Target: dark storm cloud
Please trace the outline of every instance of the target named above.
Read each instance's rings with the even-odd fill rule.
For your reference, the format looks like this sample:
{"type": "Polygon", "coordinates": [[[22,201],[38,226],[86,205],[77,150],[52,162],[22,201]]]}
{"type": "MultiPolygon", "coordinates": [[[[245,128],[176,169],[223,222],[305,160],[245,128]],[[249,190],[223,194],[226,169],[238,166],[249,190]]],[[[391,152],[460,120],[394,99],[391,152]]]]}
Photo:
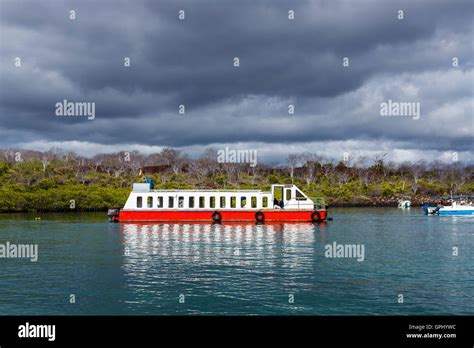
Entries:
{"type": "Polygon", "coordinates": [[[286,144],[341,140],[404,141],[418,148],[467,151],[472,146],[472,45],[474,4],[470,1],[246,1],[49,1],[3,1],[1,5],[1,89],[0,131],[5,145],[38,140],[51,141],[81,141],[102,144],[131,144],[189,146],[217,143],[249,143],[256,142],[286,144]],[[379,104],[389,98],[404,101],[419,101],[422,105],[422,120],[380,119],[379,104]],[[96,102],[96,120],[59,118],[54,115],[54,104],[63,100],[96,102]],[[458,57],[462,65],[456,70],[451,65],[452,56],[458,57]],[[287,106],[295,103],[296,114],[288,117],[287,106]],[[442,133],[437,123],[456,125],[442,133]],[[14,57],[22,57],[22,68],[14,68],[14,57]],[[350,57],[350,68],[342,68],[342,57],[350,57]],[[179,104],[186,105],[186,115],[177,115],[179,104]],[[131,57],[131,68],[123,67],[123,57],[131,57]],[[186,20],[178,20],[178,10],[186,10],[186,20]],[[396,18],[398,9],[403,9],[405,18],[401,21],[396,18]],[[233,57],[239,57],[241,67],[232,67],[233,57]],[[288,20],[289,9],[295,10],[295,20],[288,20]],[[72,8],[78,17],[71,21],[68,16],[72,8]],[[441,110],[447,104],[452,105],[444,115],[441,110]]]}

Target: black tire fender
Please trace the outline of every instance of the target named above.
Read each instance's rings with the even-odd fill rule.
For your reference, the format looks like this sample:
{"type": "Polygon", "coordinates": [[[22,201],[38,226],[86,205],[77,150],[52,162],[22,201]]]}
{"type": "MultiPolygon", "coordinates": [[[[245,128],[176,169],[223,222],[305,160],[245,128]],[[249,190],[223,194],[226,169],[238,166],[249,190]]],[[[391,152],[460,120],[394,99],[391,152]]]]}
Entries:
{"type": "Polygon", "coordinates": [[[265,217],[263,212],[261,211],[257,211],[255,215],[255,219],[257,223],[263,223],[265,221],[265,217]]]}
{"type": "Polygon", "coordinates": [[[220,212],[219,211],[215,211],[212,215],[212,220],[217,223],[221,222],[222,220],[222,216],[220,212]]]}
{"type": "Polygon", "coordinates": [[[319,212],[315,210],[311,215],[311,221],[314,222],[320,222],[321,220],[321,216],[319,212]]]}

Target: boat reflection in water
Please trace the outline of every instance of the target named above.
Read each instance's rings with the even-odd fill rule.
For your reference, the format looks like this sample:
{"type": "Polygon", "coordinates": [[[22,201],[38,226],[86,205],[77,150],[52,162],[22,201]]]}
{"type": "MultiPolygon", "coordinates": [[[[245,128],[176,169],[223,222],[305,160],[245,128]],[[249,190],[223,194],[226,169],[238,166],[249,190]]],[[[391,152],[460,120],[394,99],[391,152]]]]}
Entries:
{"type": "MultiPolygon", "coordinates": [[[[123,237],[125,268],[132,267],[144,257],[157,257],[180,260],[182,262],[201,262],[217,264],[236,265],[254,264],[261,262],[272,263],[279,260],[297,265],[299,257],[296,248],[310,248],[314,247],[315,229],[323,242],[326,223],[316,225],[310,224],[268,224],[262,225],[248,224],[175,224],[137,223],[125,223],[119,226],[123,237]],[[138,261],[135,257],[139,257],[138,261]]],[[[143,262],[150,262],[148,258],[143,262]]]]}
{"type": "Polygon", "coordinates": [[[286,296],[294,290],[310,292],[316,268],[315,255],[322,255],[321,244],[325,238],[326,224],[267,224],[263,225],[247,224],[181,224],[123,223],[119,226],[123,243],[122,274],[127,296],[123,300],[128,312],[142,314],[242,314],[271,313],[275,311],[275,296],[286,296]],[[178,296],[185,296],[186,302],[182,304],[178,302],[178,296]]]}

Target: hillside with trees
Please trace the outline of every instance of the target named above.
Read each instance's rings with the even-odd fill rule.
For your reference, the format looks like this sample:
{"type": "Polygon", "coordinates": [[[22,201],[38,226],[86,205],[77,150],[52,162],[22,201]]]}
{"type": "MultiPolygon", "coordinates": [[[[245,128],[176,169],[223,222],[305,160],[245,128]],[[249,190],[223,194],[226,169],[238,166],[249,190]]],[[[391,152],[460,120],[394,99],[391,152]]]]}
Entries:
{"type": "Polygon", "coordinates": [[[159,189],[185,189],[189,188],[224,189],[269,189],[272,183],[294,183],[311,197],[324,197],[331,206],[383,206],[396,205],[398,200],[403,197],[410,198],[414,204],[430,201],[429,195],[474,194],[473,165],[465,165],[460,162],[445,163],[438,161],[427,163],[423,161],[396,164],[388,161],[384,153],[371,158],[362,157],[336,162],[316,153],[289,154],[285,165],[258,164],[253,167],[248,164],[217,163],[217,150],[209,148],[200,158],[192,158],[176,149],[167,148],[158,153],[147,155],[136,152],[124,152],[101,154],[88,158],[56,149],[45,152],[9,149],[0,151],[0,212],[34,211],[91,211],[104,210],[111,207],[122,207],[130,191],[133,182],[142,182],[143,175],[152,178],[159,189]]]}

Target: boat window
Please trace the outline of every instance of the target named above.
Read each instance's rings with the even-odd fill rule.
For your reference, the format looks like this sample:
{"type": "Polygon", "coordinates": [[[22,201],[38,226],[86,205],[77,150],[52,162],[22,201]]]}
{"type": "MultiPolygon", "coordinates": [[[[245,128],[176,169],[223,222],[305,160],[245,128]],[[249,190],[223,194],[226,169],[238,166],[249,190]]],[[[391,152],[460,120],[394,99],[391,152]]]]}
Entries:
{"type": "Polygon", "coordinates": [[[174,197],[169,197],[168,206],[168,208],[173,208],[174,206],[174,197]]]}
{"type": "Polygon", "coordinates": [[[194,208],[194,197],[189,197],[189,208],[194,208]]]}
{"type": "Polygon", "coordinates": [[[222,196],[220,198],[220,206],[221,208],[225,208],[226,206],[226,197],[222,196]]]}
{"type": "Polygon", "coordinates": [[[264,207],[268,207],[268,197],[263,197],[262,200],[262,206],[264,207]]]}
{"type": "Polygon", "coordinates": [[[297,190],[296,191],[296,200],[306,200],[306,198],[301,191],[297,190]]]}
{"type": "Polygon", "coordinates": [[[199,208],[205,208],[205,197],[199,197],[199,208]]]}
{"type": "Polygon", "coordinates": [[[257,197],[251,197],[251,206],[252,208],[256,208],[257,206],[257,197]]]}
{"type": "Polygon", "coordinates": [[[240,207],[245,207],[246,205],[247,200],[245,196],[242,196],[241,198],[241,202],[240,207]]]}
{"type": "Polygon", "coordinates": [[[147,199],[147,208],[152,208],[153,206],[153,198],[152,196],[148,196],[147,199]]]}
{"type": "Polygon", "coordinates": [[[185,197],[181,196],[179,197],[178,198],[178,208],[183,208],[184,206],[184,198],[185,197]]]}
{"type": "Polygon", "coordinates": [[[163,198],[162,196],[158,196],[157,199],[157,208],[163,208],[163,198]]]}
{"type": "Polygon", "coordinates": [[[215,196],[211,196],[210,199],[210,208],[215,208],[216,202],[216,198],[215,196]]]}
{"type": "Polygon", "coordinates": [[[236,197],[234,196],[235,197],[231,197],[230,202],[231,200],[231,208],[236,208],[236,197]]]}
{"type": "Polygon", "coordinates": [[[136,207],[138,208],[142,208],[142,204],[143,198],[140,196],[137,197],[136,207]]]}
{"type": "Polygon", "coordinates": [[[291,198],[291,189],[286,189],[286,199],[288,202],[291,198]]]}

